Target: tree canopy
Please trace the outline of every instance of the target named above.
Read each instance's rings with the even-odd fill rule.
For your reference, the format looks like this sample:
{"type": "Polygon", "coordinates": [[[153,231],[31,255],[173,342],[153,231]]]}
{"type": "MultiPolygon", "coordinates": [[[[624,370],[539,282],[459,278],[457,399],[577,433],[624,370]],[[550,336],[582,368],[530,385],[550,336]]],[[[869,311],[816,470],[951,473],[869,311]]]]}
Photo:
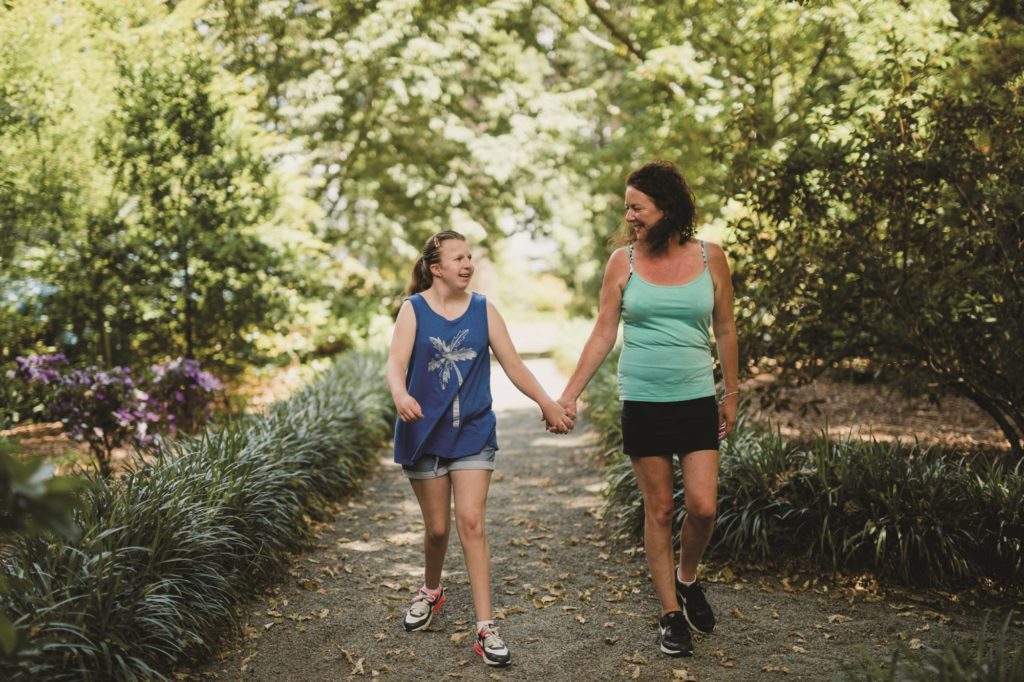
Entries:
{"type": "Polygon", "coordinates": [[[362,338],[375,315],[392,308],[424,236],[441,229],[460,229],[485,251],[497,252],[508,235],[526,230],[549,245],[548,265],[574,292],[578,312],[592,313],[609,236],[620,222],[622,182],[631,167],[655,157],[677,162],[695,190],[707,235],[726,244],[735,269],[744,353],[754,366],[796,377],[837,367],[864,367],[918,390],[959,389],[989,411],[1019,449],[1023,434],[1019,345],[1021,212],[1013,188],[1019,187],[1022,9],[1007,0],[878,0],[640,3],[615,0],[207,0],[53,3],[7,0],[0,10],[0,284],[0,361],[39,347],[58,347],[72,357],[132,365],[183,353],[232,371],[252,362],[336,350],[362,338]]]}

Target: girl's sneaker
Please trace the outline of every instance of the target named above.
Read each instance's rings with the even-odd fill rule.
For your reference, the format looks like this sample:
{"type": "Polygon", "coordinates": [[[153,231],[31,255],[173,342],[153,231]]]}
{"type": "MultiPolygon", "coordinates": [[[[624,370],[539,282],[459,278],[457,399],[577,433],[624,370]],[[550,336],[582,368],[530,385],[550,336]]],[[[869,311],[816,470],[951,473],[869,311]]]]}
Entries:
{"type": "Polygon", "coordinates": [[[404,621],[404,626],[407,631],[412,632],[422,630],[428,627],[445,602],[445,588],[441,587],[433,595],[424,585],[415,596],[411,606],[407,612],[404,621]]]}
{"type": "Polygon", "coordinates": [[[481,656],[486,664],[497,667],[503,667],[509,665],[511,661],[510,651],[500,636],[498,627],[494,625],[486,625],[477,632],[477,637],[474,648],[476,653],[481,656]]]}

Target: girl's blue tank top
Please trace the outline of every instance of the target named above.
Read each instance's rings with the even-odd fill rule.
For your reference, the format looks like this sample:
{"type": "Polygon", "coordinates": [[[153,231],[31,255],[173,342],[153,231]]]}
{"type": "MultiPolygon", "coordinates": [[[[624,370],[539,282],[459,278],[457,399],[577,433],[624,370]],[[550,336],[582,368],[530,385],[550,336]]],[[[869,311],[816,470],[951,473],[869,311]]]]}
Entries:
{"type": "Polygon", "coordinates": [[[423,297],[418,293],[408,297],[416,316],[416,335],[406,377],[407,389],[420,405],[425,417],[409,423],[396,420],[394,443],[394,461],[409,466],[425,453],[447,458],[458,458],[478,453],[487,446],[497,449],[496,424],[490,389],[490,364],[486,297],[472,292],[470,303],[465,313],[455,320],[449,320],[433,311],[423,297]]]}

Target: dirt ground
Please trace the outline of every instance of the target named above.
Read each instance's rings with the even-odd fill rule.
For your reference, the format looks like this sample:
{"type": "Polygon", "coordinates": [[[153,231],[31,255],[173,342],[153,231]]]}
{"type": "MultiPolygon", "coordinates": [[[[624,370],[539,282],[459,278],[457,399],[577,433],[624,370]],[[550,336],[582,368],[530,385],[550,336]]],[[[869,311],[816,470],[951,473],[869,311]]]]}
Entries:
{"type": "MultiPolygon", "coordinates": [[[[356,677],[404,680],[745,680],[762,679],[831,680],[865,651],[883,658],[902,640],[916,650],[934,646],[947,637],[971,640],[980,631],[986,599],[979,595],[881,589],[863,579],[776,573],[726,564],[705,565],[702,575],[720,622],[713,636],[695,635],[695,656],[683,659],[666,658],[656,647],[657,602],[649,583],[642,548],[609,540],[600,520],[601,480],[588,451],[591,438],[583,418],[573,434],[557,437],[541,430],[536,409],[502,382],[504,374],[494,371],[501,451],[489,498],[487,529],[492,555],[492,586],[496,616],[513,654],[513,665],[502,670],[489,669],[472,651],[473,610],[460,547],[454,528],[445,569],[448,603],[427,632],[405,633],[400,620],[422,578],[421,521],[410,487],[386,452],[378,471],[332,520],[319,526],[314,550],[297,558],[287,578],[249,605],[242,617],[242,637],[227,639],[219,656],[176,674],[182,680],[336,680],[356,677]]],[[[551,392],[563,382],[549,360],[532,360],[529,365],[551,392]]],[[[1019,614],[1024,604],[996,604],[999,620],[1013,607],[1019,614]]]]}
{"type": "Polygon", "coordinates": [[[959,448],[971,452],[980,450],[1009,451],[1008,442],[992,418],[967,399],[952,395],[943,396],[936,404],[922,398],[909,398],[890,387],[820,379],[806,386],[782,389],[779,396],[781,400],[774,406],[762,408],[756,398],[749,405],[752,417],[779,429],[784,436],[803,438],[814,437],[827,427],[832,438],[873,438],[879,441],[895,441],[959,448]]]}

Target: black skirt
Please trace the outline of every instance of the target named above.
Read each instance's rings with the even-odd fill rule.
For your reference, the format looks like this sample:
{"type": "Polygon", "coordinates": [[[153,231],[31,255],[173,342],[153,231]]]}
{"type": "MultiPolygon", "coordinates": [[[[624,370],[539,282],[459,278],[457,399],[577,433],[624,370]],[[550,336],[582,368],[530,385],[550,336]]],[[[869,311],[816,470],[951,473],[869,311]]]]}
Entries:
{"type": "Polygon", "coordinates": [[[718,430],[718,406],[713,396],[690,400],[671,402],[657,402],[623,401],[621,421],[623,438],[623,449],[626,455],[637,457],[678,454],[683,455],[694,451],[719,449],[718,430]]]}

